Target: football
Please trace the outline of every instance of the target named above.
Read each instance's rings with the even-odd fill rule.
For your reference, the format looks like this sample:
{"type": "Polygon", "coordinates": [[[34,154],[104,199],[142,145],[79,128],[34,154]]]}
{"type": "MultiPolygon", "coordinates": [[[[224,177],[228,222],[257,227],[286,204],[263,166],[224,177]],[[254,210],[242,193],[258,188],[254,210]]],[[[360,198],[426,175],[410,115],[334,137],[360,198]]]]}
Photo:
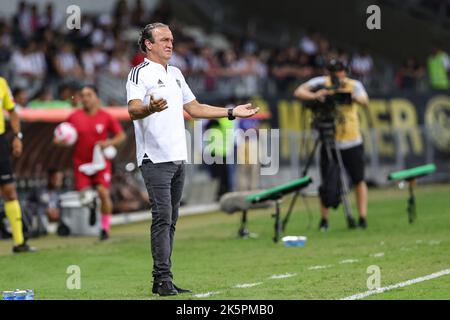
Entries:
{"type": "Polygon", "coordinates": [[[67,122],[62,122],[55,128],[54,132],[54,136],[56,139],[56,141],[61,142],[68,145],[73,145],[77,141],[78,135],[76,130],[74,126],[71,124],[67,122]]]}

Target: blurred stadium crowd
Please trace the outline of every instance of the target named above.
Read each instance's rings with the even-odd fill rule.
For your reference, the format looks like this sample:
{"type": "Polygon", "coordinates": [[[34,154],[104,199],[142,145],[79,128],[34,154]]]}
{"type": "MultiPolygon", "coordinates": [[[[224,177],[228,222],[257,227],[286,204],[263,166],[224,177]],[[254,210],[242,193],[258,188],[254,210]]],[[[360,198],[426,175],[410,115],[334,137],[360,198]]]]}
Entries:
{"type": "MultiPolygon", "coordinates": [[[[187,77],[193,90],[200,95],[204,92],[221,95],[248,96],[264,92],[271,94],[290,94],[295,86],[306,79],[321,73],[325,61],[333,57],[338,57],[348,62],[353,77],[362,80],[370,92],[377,82],[377,60],[364,48],[350,52],[334,47],[327,38],[312,30],[305,33],[296,44],[285,48],[272,48],[261,45],[250,31],[242,37],[219,34],[210,34],[200,28],[180,24],[174,17],[169,3],[163,2],[153,10],[146,9],[140,0],[132,1],[117,0],[112,11],[96,15],[82,15],[81,30],[69,30],[66,26],[65,16],[55,11],[51,3],[29,4],[25,1],[20,2],[14,16],[0,21],[0,74],[8,79],[19,105],[33,107],[69,107],[77,104],[76,89],[81,83],[99,84],[102,97],[106,105],[124,105],[119,95],[114,95],[122,85],[131,67],[144,60],[136,45],[136,39],[140,28],[151,21],[159,21],[170,24],[176,40],[175,51],[171,64],[180,68],[187,77]],[[108,80],[110,85],[104,88],[108,80]]],[[[410,56],[401,67],[395,67],[388,87],[422,91],[430,89],[428,61],[420,61],[410,56]]],[[[430,54],[430,59],[439,54],[446,70],[450,70],[449,57],[437,47],[430,54]]]]}

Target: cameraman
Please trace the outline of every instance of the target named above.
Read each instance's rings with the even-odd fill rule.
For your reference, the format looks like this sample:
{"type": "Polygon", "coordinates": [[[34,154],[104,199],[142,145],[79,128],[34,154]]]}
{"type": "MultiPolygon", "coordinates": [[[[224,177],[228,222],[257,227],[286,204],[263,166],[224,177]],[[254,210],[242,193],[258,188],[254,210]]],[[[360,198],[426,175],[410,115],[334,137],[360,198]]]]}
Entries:
{"type": "MultiPolygon", "coordinates": [[[[359,214],[359,227],[364,229],[367,228],[366,218],[368,197],[367,192],[367,186],[364,180],[364,157],[363,142],[360,130],[360,126],[357,109],[358,105],[367,107],[369,101],[368,96],[361,82],[347,77],[346,65],[341,61],[333,59],[327,64],[327,75],[313,78],[298,87],[294,92],[294,96],[304,101],[316,101],[321,104],[331,95],[338,93],[351,93],[352,103],[340,104],[337,119],[335,119],[336,127],[336,147],[341,153],[344,167],[351,179],[352,185],[355,186],[358,212],[359,214]]],[[[321,198],[321,219],[319,228],[322,232],[328,230],[328,220],[329,208],[324,205],[321,198]]],[[[320,165],[322,184],[324,184],[325,173],[329,164],[323,145],[322,143],[320,165]]]]}

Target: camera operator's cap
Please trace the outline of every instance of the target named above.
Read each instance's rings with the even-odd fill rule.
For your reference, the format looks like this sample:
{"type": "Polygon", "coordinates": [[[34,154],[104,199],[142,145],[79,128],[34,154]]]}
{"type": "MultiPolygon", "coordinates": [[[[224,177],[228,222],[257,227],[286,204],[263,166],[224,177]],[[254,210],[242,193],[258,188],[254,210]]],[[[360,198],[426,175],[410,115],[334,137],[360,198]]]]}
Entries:
{"type": "Polygon", "coordinates": [[[327,70],[331,72],[343,71],[347,71],[347,66],[345,62],[341,60],[337,59],[332,59],[328,62],[327,66],[327,70]]]}

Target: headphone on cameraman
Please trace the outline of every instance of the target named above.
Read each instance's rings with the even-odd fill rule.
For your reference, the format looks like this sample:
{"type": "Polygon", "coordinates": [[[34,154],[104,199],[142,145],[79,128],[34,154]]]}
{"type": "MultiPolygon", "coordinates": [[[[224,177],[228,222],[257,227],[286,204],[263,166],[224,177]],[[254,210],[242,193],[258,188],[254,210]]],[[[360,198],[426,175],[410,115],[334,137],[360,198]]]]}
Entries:
{"type": "Polygon", "coordinates": [[[336,59],[334,58],[330,60],[329,60],[326,66],[326,68],[329,72],[334,73],[332,72],[344,71],[349,72],[349,68],[346,62],[340,59],[336,59]]]}
{"type": "Polygon", "coordinates": [[[330,74],[331,79],[333,87],[337,88],[341,87],[342,84],[340,80],[336,77],[335,73],[340,71],[344,71],[347,73],[349,72],[349,68],[347,64],[347,63],[342,60],[333,58],[333,59],[329,60],[326,66],[326,68],[330,74]]]}

